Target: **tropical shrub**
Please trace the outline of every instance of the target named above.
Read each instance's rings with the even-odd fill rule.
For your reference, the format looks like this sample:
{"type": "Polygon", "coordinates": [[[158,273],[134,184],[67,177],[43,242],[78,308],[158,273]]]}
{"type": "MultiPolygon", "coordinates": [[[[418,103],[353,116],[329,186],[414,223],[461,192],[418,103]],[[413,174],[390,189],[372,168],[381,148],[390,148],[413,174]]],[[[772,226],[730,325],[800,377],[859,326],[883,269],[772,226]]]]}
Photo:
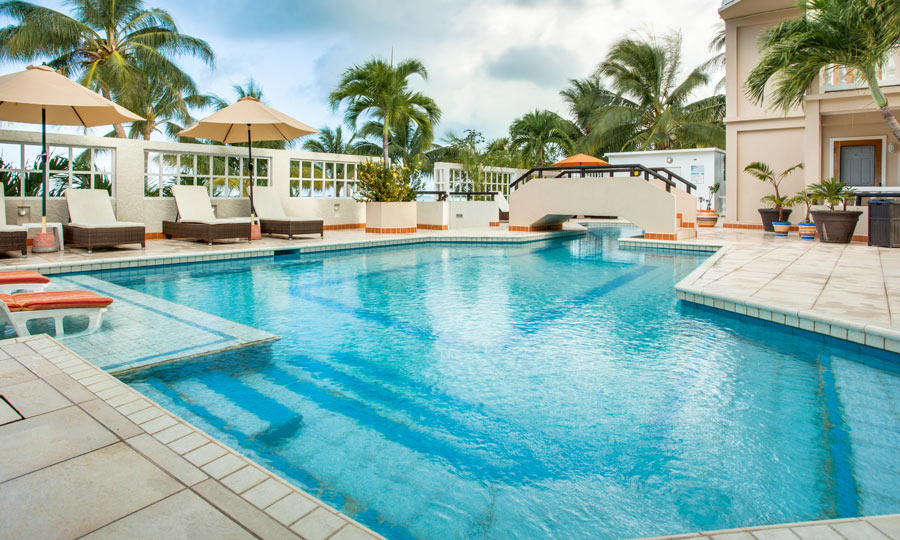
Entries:
{"type": "MultiPolygon", "coordinates": [[[[779,173],[773,170],[772,167],[765,163],[757,161],[752,163],[745,167],[744,171],[761,181],[768,183],[773,187],[774,194],[763,197],[761,201],[771,205],[775,208],[780,210],[785,206],[790,206],[790,204],[784,204],[789,200],[788,197],[781,196],[779,188],[782,181],[794,172],[803,168],[805,166],[801,163],[787,169],[779,173]]],[[[782,212],[779,212],[779,219],[782,219],[782,212]]]]}
{"type": "Polygon", "coordinates": [[[825,180],[820,183],[809,186],[810,192],[817,198],[822,200],[828,206],[830,210],[835,211],[836,204],[842,204],[842,210],[846,212],[847,201],[854,197],[854,188],[833,177],[825,180]]]}
{"type": "Polygon", "coordinates": [[[357,175],[358,179],[356,200],[363,202],[407,202],[416,201],[417,191],[422,189],[423,184],[420,171],[399,165],[386,166],[381,163],[369,161],[358,166],[357,175]]]}

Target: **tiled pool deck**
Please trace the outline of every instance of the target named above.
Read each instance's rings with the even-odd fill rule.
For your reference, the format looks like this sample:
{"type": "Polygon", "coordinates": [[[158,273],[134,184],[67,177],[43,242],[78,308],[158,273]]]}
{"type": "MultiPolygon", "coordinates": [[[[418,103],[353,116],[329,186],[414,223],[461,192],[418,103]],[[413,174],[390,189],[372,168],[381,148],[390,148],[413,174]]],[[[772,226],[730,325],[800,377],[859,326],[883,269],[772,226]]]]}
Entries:
{"type": "MultiPolygon", "coordinates": [[[[64,346],[46,336],[0,341],[0,393],[16,410],[0,405],[0,493],[5,515],[21,518],[0,520],[0,538],[136,537],[142,534],[170,539],[206,537],[235,538],[373,539],[378,536],[253,463],[119,382],[109,373],[272,339],[277,336],[84,275],[55,277],[58,286],[101,290],[117,300],[100,334],[65,339],[64,346]],[[151,328],[164,328],[166,336],[153,336],[151,328]]],[[[630,239],[622,243],[635,249],[685,249],[715,252],[707,261],[678,285],[677,294],[682,299],[900,353],[900,252],[858,245],[840,246],[781,239],[755,231],[712,229],[689,241],[667,242],[630,239]]],[[[497,228],[461,232],[425,231],[410,235],[372,235],[356,230],[328,232],[325,238],[276,239],[211,245],[177,240],[150,241],[146,250],[120,249],[87,254],[83,250],[0,260],[0,269],[32,268],[50,274],[253,257],[270,257],[280,250],[307,252],[429,242],[477,243],[526,242],[582,233],[577,225],[559,233],[513,233],[497,228]]],[[[710,538],[724,540],[900,538],[900,516],[875,517],[689,534],[670,538],[710,538]]]]}

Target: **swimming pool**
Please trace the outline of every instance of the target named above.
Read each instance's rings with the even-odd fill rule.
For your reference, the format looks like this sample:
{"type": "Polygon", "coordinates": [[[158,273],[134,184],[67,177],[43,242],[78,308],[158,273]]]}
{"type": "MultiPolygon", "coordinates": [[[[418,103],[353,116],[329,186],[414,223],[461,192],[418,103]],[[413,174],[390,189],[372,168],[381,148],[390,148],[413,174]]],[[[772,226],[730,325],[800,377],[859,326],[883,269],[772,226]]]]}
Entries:
{"type": "Polygon", "coordinates": [[[700,263],[706,255],[619,250],[620,229],[602,227],[581,238],[514,246],[423,246],[282,257],[265,261],[102,272],[100,278],[283,336],[277,342],[127,373],[121,378],[176,413],[389,538],[621,538],[825,518],[900,512],[900,364],[893,355],[677,302],[672,286],[700,263]]]}

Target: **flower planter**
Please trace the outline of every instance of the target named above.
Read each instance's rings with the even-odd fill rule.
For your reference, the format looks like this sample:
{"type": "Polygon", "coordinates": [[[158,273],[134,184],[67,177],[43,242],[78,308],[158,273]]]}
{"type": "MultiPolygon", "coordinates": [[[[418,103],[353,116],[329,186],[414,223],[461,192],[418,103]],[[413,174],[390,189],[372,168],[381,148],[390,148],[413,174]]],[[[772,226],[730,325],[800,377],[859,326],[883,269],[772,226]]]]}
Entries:
{"type": "Polygon", "coordinates": [[[814,240],[816,236],[816,228],[815,223],[798,223],[799,233],[799,237],[803,240],[814,240]]]}
{"type": "Polygon", "coordinates": [[[710,228],[714,227],[717,223],[718,217],[715,210],[697,210],[697,226],[703,228],[710,228]]]}
{"type": "Polygon", "coordinates": [[[417,229],[417,209],[416,202],[366,202],[366,233],[384,233],[388,234],[407,233],[415,233],[417,229]]]}
{"type": "Polygon", "coordinates": [[[779,215],[780,210],[772,208],[767,208],[758,210],[762,220],[764,230],[768,232],[774,232],[773,222],[781,220],[788,221],[792,210],[788,208],[784,208],[781,215],[779,215]]]}
{"type": "Polygon", "coordinates": [[[790,230],[791,222],[780,222],[776,221],[772,223],[773,229],[777,237],[787,237],[790,230]]]}
{"type": "Polygon", "coordinates": [[[811,212],[820,241],[826,243],[849,243],[852,239],[858,220],[862,213],[861,211],[845,211],[815,210],[811,212]]]}

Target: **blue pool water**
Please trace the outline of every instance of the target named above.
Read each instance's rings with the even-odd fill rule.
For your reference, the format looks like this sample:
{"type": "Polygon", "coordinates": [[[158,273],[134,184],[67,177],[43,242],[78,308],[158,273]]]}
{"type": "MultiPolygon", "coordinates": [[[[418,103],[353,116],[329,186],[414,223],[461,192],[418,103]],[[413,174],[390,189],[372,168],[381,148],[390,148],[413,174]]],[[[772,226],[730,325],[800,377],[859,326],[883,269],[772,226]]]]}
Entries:
{"type": "Polygon", "coordinates": [[[273,260],[101,273],[100,278],[284,336],[277,342],[124,374],[121,378],[161,404],[389,538],[449,539],[618,538],[900,511],[900,364],[893,356],[763,322],[738,318],[676,301],[672,286],[704,260],[705,255],[630,251],[618,248],[619,229],[603,228],[579,238],[515,246],[425,246],[280,257],[273,260]]]}

